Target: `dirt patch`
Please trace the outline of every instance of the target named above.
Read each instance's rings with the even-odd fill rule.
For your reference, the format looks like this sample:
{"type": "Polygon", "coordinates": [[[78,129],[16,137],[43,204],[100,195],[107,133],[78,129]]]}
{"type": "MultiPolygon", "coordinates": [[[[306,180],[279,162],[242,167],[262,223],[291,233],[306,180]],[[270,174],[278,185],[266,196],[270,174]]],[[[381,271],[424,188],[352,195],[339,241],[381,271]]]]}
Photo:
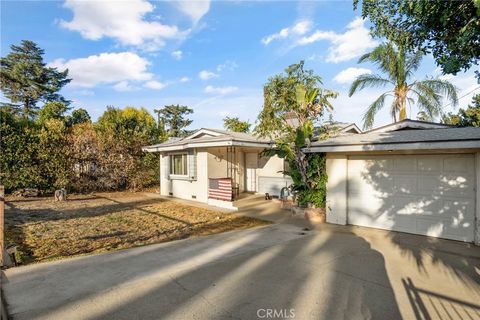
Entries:
{"type": "Polygon", "coordinates": [[[141,193],[116,192],[118,193],[102,193],[87,195],[71,195],[66,202],[54,202],[53,198],[7,198],[7,206],[5,215],[6,227],[6,242],[18,244],[19,252],[18,256],[23,264],[92,253],[103,252],[203,235],[211,234],[268,224],[268,222],[252,218],[190,206],[173,201],[149,197],[141,193]]]}

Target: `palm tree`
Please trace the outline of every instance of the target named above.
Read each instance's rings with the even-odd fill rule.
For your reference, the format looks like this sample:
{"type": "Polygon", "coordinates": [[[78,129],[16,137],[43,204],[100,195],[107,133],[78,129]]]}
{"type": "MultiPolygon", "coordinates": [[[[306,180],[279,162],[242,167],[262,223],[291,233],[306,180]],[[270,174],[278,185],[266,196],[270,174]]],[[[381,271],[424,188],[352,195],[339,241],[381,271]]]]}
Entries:
{"type": "Polygon", "coordinates": [[[419,51],[413,53],[409,53],[391,43],[384,43],[375,48],[372,52],[364,54],[359,60],[359,63],[366,62],[371,62],[377,66],[385,76],[374,74],[364,74],[359,76],[352,84],[349,93],[350,98],[356,92],[367,87],[380,87],[393,86],[392,90],[383,93],[369,106],[363,117],[364,125],[364,129],[368,129],[372,127],[376,113],[384,107],[387,97],[393,97],[393,102],[390,110],[394,123],[397,119],[402,120],[407,119],[407,102],[410,106],[415,103],[419,110],[424,112],[432,119],[440,114],[442,110],[442,101],[444,97],[448,99],[454,107],[458,104],[457,91],[454,85],[447,81],[436,78],[430,78],[420,81],[407,82],[413,75],[415,71],[419,68],[423,53],[419,51]]]}
{"type": "Polygon", "coordinates": [[[417,120],[422,121],[432,121],[432,118],[424,111],[419,111],[417,114],[417,120]]]}

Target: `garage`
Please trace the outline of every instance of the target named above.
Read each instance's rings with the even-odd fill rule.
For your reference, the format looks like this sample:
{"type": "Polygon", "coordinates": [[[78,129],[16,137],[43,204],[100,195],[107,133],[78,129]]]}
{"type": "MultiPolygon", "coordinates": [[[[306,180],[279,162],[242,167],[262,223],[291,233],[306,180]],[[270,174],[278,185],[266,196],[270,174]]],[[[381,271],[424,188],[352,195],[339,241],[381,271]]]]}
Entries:
{"type": "Polygon", "coordinates": [[[268,193],[270,195],[276,197],[280,197],[282,189],[290,186],[293,182],[291,178],[286,176],[284,177],[274,177],[258,176],[258,192],[264,194],[268,193]]]}
{"type": "Polygon", "coordinates": [[[401,122],[363,133],[338,136],[322,141],[314,142],[306,152],[322,152],[327,154],[327,222],[337,224],[347,224],[396,231],[474,243],[480,246],[480,193],[477,187],[480,183],[480,128],[468,127],[460,128],[425,122],[406,120],[401,122]]]}
{"type": "Polygon", "coordinates": [[[349,224],[411,233],[464,241],[473,242],[474,238],[475,203],[475,158],[473,154],[454,154],[452,155],[407,155],[385,156],[352,156],[348,158],[348,182],[347,189],[348,197],[347,202],[348,208],[347,223],[349,224]]]}

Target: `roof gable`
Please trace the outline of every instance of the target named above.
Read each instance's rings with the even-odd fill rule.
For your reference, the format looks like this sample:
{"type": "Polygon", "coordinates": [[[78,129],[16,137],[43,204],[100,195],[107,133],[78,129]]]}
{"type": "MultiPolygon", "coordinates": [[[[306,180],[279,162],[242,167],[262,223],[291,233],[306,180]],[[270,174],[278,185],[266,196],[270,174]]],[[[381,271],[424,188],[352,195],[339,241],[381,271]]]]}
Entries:
{"type": "Polygon", "coordinates": [[[352,123],[340,129],[340,132],[343,133],[349,133],[358,134],[362,133],[362,132],[355,123],[352,123]]]}
{"type": "Polygon", "coordinates": [[[216,130],[202,128],[196,131],[192,134],[184,138],[184,140],[189,140],[204,137],[217,137],[222,135],[224,135],[216,130]]]}
{"type": "Polygon", "coordinates": [[[442,124],[438,123],[421,121],[417,120],[406,119],[401,121],[390,124],[370,130],[364,133],[372,133],[389,132],[403,130],[414,130],[435,129],[441,129],[452,128],[451,125],[442,124]]]}

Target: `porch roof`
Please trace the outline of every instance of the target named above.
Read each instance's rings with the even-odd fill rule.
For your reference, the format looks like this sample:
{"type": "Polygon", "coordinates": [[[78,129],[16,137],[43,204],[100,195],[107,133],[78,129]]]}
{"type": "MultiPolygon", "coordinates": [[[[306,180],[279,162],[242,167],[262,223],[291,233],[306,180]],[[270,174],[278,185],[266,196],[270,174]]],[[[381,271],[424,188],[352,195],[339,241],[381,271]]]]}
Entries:
{"type": "Polygon", "coordinates": [[[224,147],[229,146],[243,147],[262,148],[268,147],[272,145],[273,141],[267,139],[259,138],[247,133],[232,132],[223,130],[202,128],[198,130],[189,136],[181,139],[172,140],[159,144],[143,147],[142,150],[146,152],[160,152],[184,150],[192,148],[224,147]]]}

